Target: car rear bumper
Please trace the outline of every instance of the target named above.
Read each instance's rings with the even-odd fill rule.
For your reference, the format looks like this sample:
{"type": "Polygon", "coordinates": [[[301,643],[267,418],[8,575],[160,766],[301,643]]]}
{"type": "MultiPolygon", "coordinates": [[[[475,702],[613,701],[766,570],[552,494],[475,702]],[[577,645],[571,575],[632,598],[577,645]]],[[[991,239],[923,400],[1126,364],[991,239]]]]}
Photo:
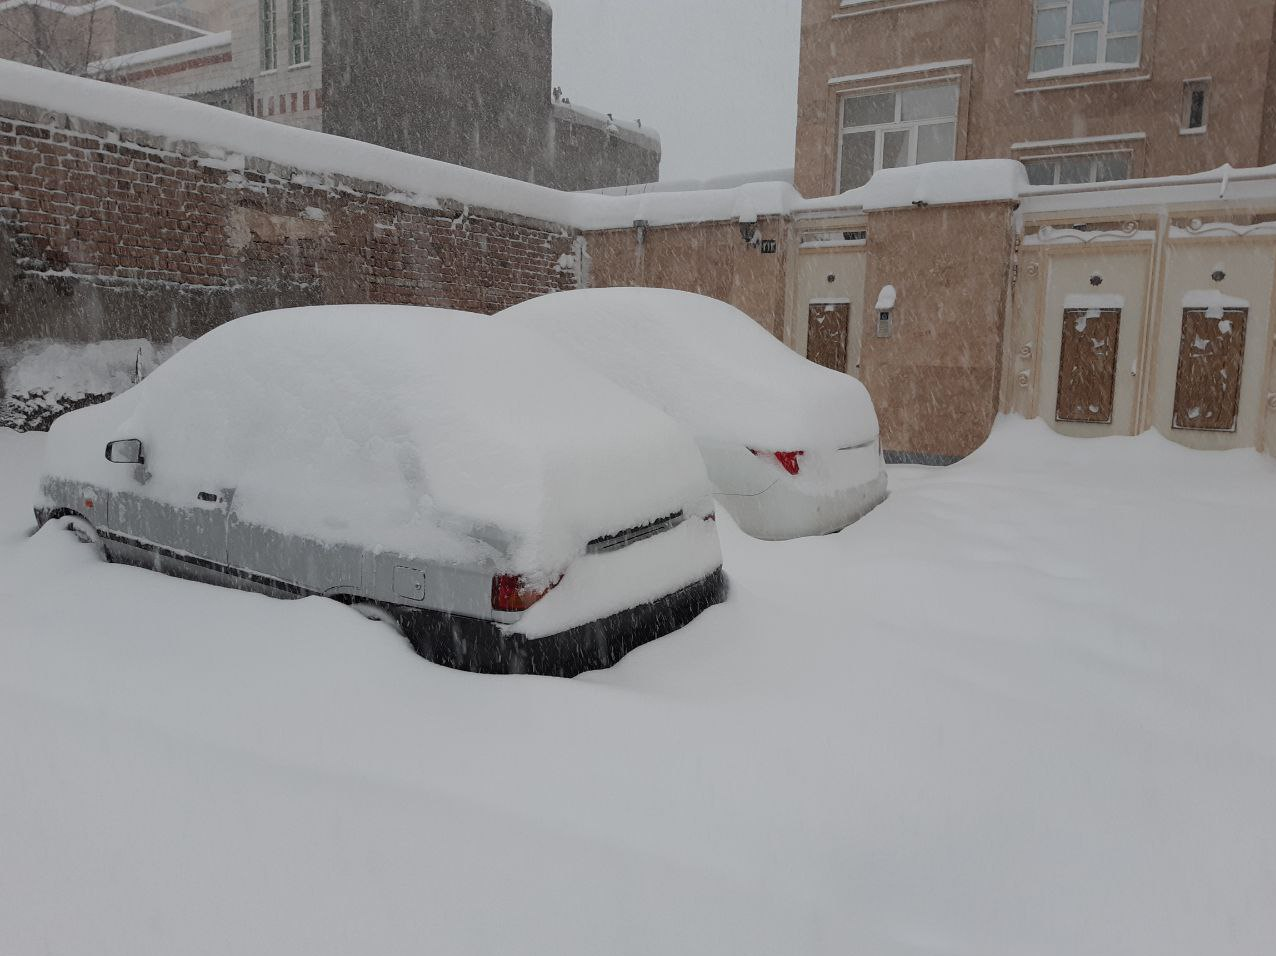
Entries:
{"type": "Polygon", "coordinates": [[[722,505],[745,534],[764,540],[782,540],[837,532],[847,527],[871,511],[884,501],[888,492],[888,479],[884,470],[873,480],[833,492],[820,493],[810,492],[786,482],[778,482],[761,494],[753,496],[719,496],[722,505]]]}
{"type": "Polygon", "coordinates": [[[571,678],[587,671],[610,667],[635,648],[686,626],[708,608],[725,601],[728,586],[721,567],[708,576],[672,594],[553,635],[531,639],[517,633],[507,634],[491,622],[414,608],[397,607],[392,610],[416,651],[423,657],[441,665],[469,671],[492,674],[525,674],[571,678]]]}

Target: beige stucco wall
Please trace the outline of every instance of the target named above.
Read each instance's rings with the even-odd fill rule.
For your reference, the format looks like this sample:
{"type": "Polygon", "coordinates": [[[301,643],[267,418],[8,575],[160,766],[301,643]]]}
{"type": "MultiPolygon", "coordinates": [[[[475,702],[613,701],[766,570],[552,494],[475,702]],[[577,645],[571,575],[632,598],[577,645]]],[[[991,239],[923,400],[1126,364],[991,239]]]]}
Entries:
{"type": "Polygon", "coordinates": [[[1125,205],[1102,191],[1016,203],[989,203],[873,211],[817,212],[763,220],[760,234],[779,241],[780,253],[768,256],[743,241],[736,221],[588,233],[593,285],[663,286],[697,292],[732,302],[800,354],[806,354],[808,313],[811,302],[850,302],[847,373],[861,378],[876,401],[886,450],[936,458],[964,457],[985,441],[998,410],[1042,419],[1061,433],[1081,437],[1137,434],[1155,427],[1175,441],[1199,449],[1255,447],[1276,453],[1276,345],[1271,312],[1276,300],[1276,185],[1250,199],[1209,197],[1213,187],[1198,188],[1188,200],[1177,186],[1135,190],[1125,205]],[[1238,429],[1226,434],[1172,429],[1172,407],[1177,378],[1183,296],[1210,288],[1251,303],[1238,429]],[[1123,299],[1113,421],[1095,425],[1055,422],[1064,302],[1069,294],[1119,296],[1123,299]],[[875,305],[886,283],[899,290],[891,337],[877,337],[875,305]],[[838,242],[854,231],[853,244],[802,248],[802,238],[838,242]],[[1227,274],[1220,283],[1211,277],[1218,268],[1227,274]]]}
{"type": "Polygon", "coordinates": [[[891,337],[877,338],[870,322],[865,329],[861,353],[862,379],[877,403],[885,449],[944,458],[968,455],[987,439],[996,413],[1000,394],[1003,334],[1011,252],[1011,208],[1009,204],[978,205],[885,211],[868,216],[869,253],[862,309],[872,315],[882,287],[894,284],[898,293],[891,337]]]}
{"type": "Polygon", "coordinates": [[[759,237],[778,241],[779,252],[764,255],[757,246],[746,245],[737,222],[717,222],[646,229],[641,235],[636,228],[590,233],[586,240],[591,262],[591,285],[598,287],[635,286],[671,288],[710,296],[735,305],[780,339],[785,338],[787,271],[792,251],[787,220],[771,216],[758,222],[759,237]]]}
{"type": "Polygon", "coordinates": [[[1135,434],[1140,380],[1140,360],[1147,309],[1148,276],[1151,265],[1152,250],[1150,241],[1082,247],[1065,247],[1052,250],[1045,258],[1046,278],[1042,288],[1044,296],[1037,300],[1037,380],[1041,383],[1033,412],[1047,419],[1058,432],[1079,437],[1135,434]],[[1113,422],[1107,425],[1055,421],[1065,301],[1069,295],[1092,295],[1096,294],[1122,296],[1123,302],[1117,353],[1113,422]],[[1091,284],[1092,275],[1103,278],[1101,286],[1091,284]]]}
{"type": "Polygon", "coordinates": [[[1245,226],[1230,227],[1235,234],[1213,238],[1183,237],[1182,216],[1166,220],[1160,230],[1156,218],[1131,223],[1138,228],[1127,238],[1116,229],[1063,237],[1044,243],[1033,242],[1039,224],[1028,224],[1028,239],[1019,250],[1019,275],[1006,351],[1010,365],[1003,379],[1002,410],[1043,419],[1061,433],[1082,437],[1136,434],[1153,427],[1181,445],[1204,450],[1250,447],[1276,451],[1276,371],[1271,314],[1276,273],[1276,237],[1263,231],[1245,236],[1245,226]],[[1173,408],[1177,381],[1184,297],[1190,292],[1213,290],[1250,303],[1238,425],[1233,433],[1174,429],[1173,408]],[[1064,299],[1073,294],[1119,294],[1124,300],[1118,356],[1114,418],[1110,425],[1055,422],[1064,299]],[[1095,288],[1089,281],[1092,275],[1102,275],[1104,284],[1095,288]],[[1215,282],[1213,273],[1220,268],[1227,277],[1215,282]]]}
{"type": "Polygon", "coordinates": [[[1097,74],[1029,80],[1033,7],[1029,0],[942,0],[921,4],[890,0],[844,7],[839,0],[805,0],[803,11],[795,183],[806,196],[830,195],[836,187],[837,107],[839,93],[944,74],[959,74],[963,91],[956,158],[1020,157],[1060,151],[1047,146],[1012,151],[1012,145],[1091,137],[1133,136],[1117,146],[1132,152],[1135,176],[1161,176],[1215,168],[1225,163],[1245,167],[1276,161],[1276,140],[1262,141],[1268,87],[1276,86],[1276,66],[1269,77],[1276,0],[1210,0],[1204,12],[1200,0],[1145,0],[1142,64],[1097,74]],[[1207,133],[1188,135],[1180,133],[1184,80],[1212,77],[1207,133]],[[905,73],[830,86],[834,78],[965,60],[938,73],[905,73]]]}
{"type": "Polygon", "coordinates": [[[1252,240],[1220,240],[1198,239],[1170,243],[1166,253],[1165,283],[1159,328],[1154,331],[1157,358],[1151,383],[1151,425],[1174,440],[1190,447],[1209,450],[1261,446],[1270,412],[1267,406],[1271,358],[1271,312],[1276,271],[1276,239],[1252,240]],[[1173,408],[1181,338],[1184,295],[1194,290],[1215,290],[1250,303],[1241,386],[1240,415],[1235,433],[1173,429],[1173,408]],[[1220,267],[1228,277],[1222,282],[1212,281],[1211,274],[1220,267]]]}
{"type": "MultiPolygon", "coordinates": [[[[861,378],[861,349],[863,330],[866,324],[865,291],[868,257],[868,250],[866,245],[829,249],[798,250],[793,271],[793,291],[788,311],[789,320],[785,337],[786,344],[802,355],[807,355],[809,307],[812,303],[845,302],[850,306],[846,373],[861,378]]],[[[819,228],[840,229],[843,225],[823,226],[819,228]]]]}

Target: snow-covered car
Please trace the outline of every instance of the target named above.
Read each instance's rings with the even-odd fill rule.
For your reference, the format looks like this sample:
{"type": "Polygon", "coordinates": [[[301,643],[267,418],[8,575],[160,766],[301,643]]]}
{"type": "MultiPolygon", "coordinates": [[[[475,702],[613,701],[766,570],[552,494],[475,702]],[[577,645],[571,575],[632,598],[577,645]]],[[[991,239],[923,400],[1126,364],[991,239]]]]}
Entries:
{"type": "Polygon", "coordinates": [[[693,431],[721,503],[744,531],[758,538],[775,540],[835,532],[853,523],[884,500],[888,488],[876,413],[868,392],[857,379],[815,364],[789,350],[740,310],[720,301],[695,294],[659,289],[609,288],[554,293],[499,312],[498,318],[536,329],[543,336],[637,396],[665,410],[693,431]]]}
{"type": "Polygon", "coordinates": [[[423,657],[478,671],[571,675],[612,664],[631,649],[686,624],[725,595],[711,486],[691,435],[665,414],[574,363],[545,342],[467,313],[401,307],[345,306],[285,310],[236,319],[196,341],[132,389],[104,404],[65,415],[52,426],[36,512],[41,524],[57,519],[116,561],[278,597],[329,596],[396,621],[423,657]]]}

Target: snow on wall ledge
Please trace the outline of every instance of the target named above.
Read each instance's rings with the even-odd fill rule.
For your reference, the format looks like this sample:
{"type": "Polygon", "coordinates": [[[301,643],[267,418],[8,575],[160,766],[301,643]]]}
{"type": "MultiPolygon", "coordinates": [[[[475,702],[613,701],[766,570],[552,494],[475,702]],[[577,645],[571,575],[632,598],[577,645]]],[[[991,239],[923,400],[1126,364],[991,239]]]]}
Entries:
{"type": "Polygon", "coordinates": [[[1185,187],[1276,178],[1276,169],[1235,171],[1228,168],[1182,177],[1067,187],[1031,187],[1020,162],[1005,159],[959,161],[879,171],[866,186],[834,196],[805,200],[790,183],[752,183],[732,189],[709,189],[629,196],[563,192],[319,132],[292,128],[181,99],[52,72],[8,61],[0,61],[0,100],[148,134],[188,151],[202,149],[211,160],[234,165],[252,157],[320,176],[343,176],[381,185],[400,198],[423,206],[437,206],[446,201],[503,212],[582,231],[628,228],[638,220],[656,226],[786,215],[879,211],[907,207],[1029,200],[1055,208],[1095,201],[1095,192],[1141,190],[1161,185],[1185,187]]]}
{"type": "Polygon", "coordinates": [[[563,192],[323,133],[292,128],[177,98],[48,71],[0,60],[0,100],[161,138],[186,152],[202,151],[215,162],[241,166],[247,156],[321,176],[344,176],[385,186],[389,191],[420,206],[439,206],[445,201],[500,211],[584,231],[629,227],[639,219],[653,226],[821,211],[825,209],[886,209],[913,205],[1015,200],[1027,182],[1021,165],[1011,160],[970,161],[884,171],[862,188],[834,197],[807,201],[788,183],[753,183],[734,189],[623,196],[563,192]]]}

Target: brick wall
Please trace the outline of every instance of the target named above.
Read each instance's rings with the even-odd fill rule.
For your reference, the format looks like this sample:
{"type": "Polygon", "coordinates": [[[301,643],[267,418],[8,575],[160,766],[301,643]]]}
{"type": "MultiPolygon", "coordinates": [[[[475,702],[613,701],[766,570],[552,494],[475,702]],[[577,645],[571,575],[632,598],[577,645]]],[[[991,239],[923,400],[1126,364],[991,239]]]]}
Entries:
{"type": "Polygon", "coordinates": [[[576,236],[562,227],[487,210],[459,207],[425,208],[397,200],[378,184],[333,178],[325,181],[262,161],[229,162],[208,157],[207,151],[61,117],[61,127],[27,107],[0,103],[0,297],[0,346],[51,338],[70,342],[139,337],[162,343],[176,336],[196,336],[235,316],[274,307],[357,302],[427,305],[491,312],[532,296],[575,286],[576,275],[559,267],[561,257],[572,252],[576,236]]]}

